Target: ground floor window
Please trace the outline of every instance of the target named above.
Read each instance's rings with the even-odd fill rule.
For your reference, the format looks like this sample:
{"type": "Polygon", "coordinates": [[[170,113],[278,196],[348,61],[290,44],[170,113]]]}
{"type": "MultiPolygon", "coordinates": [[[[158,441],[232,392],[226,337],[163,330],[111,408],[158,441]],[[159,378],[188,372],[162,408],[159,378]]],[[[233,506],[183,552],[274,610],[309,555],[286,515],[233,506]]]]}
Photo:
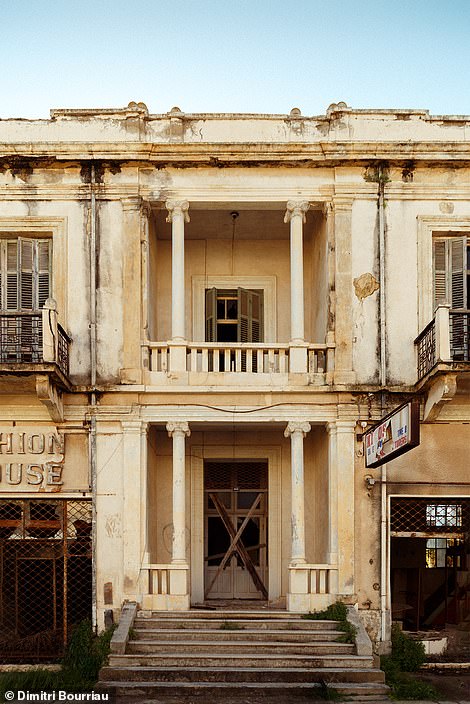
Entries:
{"type": "Polygon", "coordinates": [[[468,539],[470,524],[470,497],[393,497],[391,501],[390,532],[392,618],[402,623],[403,627],[409,630],[437,629],[444,628],[448,624],[459,624],[470,616],[470,547],[468,539]]]}
{"type": "Polygon", "coordinates": [[[91,529],[91,502],[59,499],[9,499],[0,499],[0,662],[38,662],[56,659],[61,656],[73,625],[91,616],[92,592],[91,529]]]}

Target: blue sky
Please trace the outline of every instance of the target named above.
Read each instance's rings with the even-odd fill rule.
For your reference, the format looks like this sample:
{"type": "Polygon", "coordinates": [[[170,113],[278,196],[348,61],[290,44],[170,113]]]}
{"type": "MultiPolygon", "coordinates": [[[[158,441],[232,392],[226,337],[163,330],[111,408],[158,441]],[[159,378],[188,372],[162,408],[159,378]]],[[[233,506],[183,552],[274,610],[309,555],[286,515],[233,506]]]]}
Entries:
{"type": "Polygon", "coordinates": [[[343,0],[230,0],[11,0],[0,0],[2,62],[0,74],[0,117],[48,118],[50,107],[122,107],[132,100],[145,102],[152,113],[166,112],[177,104],[184,112],[224,112],[287,113],[294,105],[307,115],[323,114],[330,103],[343,100],[354,108],[428,108],[432,114],[470,114],[470,0],[343,0]]]}

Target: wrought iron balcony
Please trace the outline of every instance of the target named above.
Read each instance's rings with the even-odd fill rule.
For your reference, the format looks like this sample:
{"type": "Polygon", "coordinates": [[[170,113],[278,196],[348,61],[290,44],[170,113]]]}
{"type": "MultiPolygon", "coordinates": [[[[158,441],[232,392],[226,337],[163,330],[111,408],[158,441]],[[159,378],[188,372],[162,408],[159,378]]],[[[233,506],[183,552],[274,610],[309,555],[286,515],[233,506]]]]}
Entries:
{"type": "Polygon", "coordinates": [[[422,379],[435,367],[440,364],[450,365],[470,362],[470,309],[452,309],[447,305],[442,305],[437,308],[435,316],[414,341],[417,348],[418,368],[418,380],[422,379]]]}
{"type": "Polygon", "coordinates": [[[64,377],[68,378],[69,372],[69,350],[71,339],[57,321],[57,312],[52,308],[48,307],[38,312],[27,312],[23,313],[11,312],[0,312],[0,366],[4,369],[18,371],[34,365],[35,369],[40,365],[56,364],[64,377]]]}

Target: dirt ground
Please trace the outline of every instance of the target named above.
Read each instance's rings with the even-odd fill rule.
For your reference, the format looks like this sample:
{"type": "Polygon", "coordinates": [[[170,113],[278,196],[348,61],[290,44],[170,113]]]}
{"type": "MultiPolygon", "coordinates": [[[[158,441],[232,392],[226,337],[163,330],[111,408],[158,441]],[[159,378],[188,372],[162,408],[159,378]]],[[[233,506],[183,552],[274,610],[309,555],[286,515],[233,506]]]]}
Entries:
{"type": "Polygon", "coordinates": [[[431,684],[439,691],[440,695],[439,701],[458,702],[470,702],[470,670],[460,671],[430,671],[414,674],[427,683],[431,684]]]}

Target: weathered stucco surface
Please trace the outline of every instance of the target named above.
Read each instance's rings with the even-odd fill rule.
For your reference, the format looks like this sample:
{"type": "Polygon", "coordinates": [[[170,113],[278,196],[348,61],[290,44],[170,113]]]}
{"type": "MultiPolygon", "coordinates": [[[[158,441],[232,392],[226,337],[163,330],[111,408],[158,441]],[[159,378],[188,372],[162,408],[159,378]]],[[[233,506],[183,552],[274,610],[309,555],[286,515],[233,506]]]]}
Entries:
{"type": "MultiPolygon", "coordinates": [[[[437,406],[421,428],[421,446],[389,463],[387,495],[469,496],[468,461],[470,406],[468,363],[446,363],[419,381],[415,339],[434,315],[432,300],[432,238],[438,233],[470,233],[470,117],[431,116],[424,110],[357,110],[333,104],[323,116],[185,114],[178,110],[150,116],[143,103],[116,110],[54,110],[49,121],[0,120],[0,238],[52,237],[52,297],[57,301],[58,319],[71,337],[69,383],[55,381],[60,399],[40,401],[34,376],[42,369],[13,374],[4,364],[0,369],[0,433],[16,424],[40,425],[51,421],[48,409],[57,407],[57,426],[67,439],[67,480],[59,492],[92,498],[96,505],[96,563],[98,619],[108,608],[119,610],[124,598],[177,609],[192,601],[190,587],[165,602],[148,593],[149,572],[172,568],[174,454],[166,423],[189,423],[190,436],[185,435],[186,470],[185,517],[189,571],[202,568],[190,563],[205,528],[193,519],[194,506],[200,499],[193,474],[194,448],[225,448],[229,460],[232,447],[270,455],[280,500],[270,517],[280,528],[278,545],[270,555],[271,583],[290,607],[319,608],[338,597],[358,605],[372,638],[381,639],[381,594],[387,593],[381,561],[389,546],[381,542],[381,469],[365,471],[361,434],[365,428],[408,398],[419,398],[423,412],[434,378],[444,372],[456,374],[451,393],[443,401],[434,387],[437,406]],[[250,372],[235,346],[210,347],[204,333],[205,311],[196,307],[198,298],[219,279],[218,288],[263,290],[265,334],[250,372]],[[305,558],[309,570],[328,570],[326,594],[302,594],[302,567],[290,578],[293,498],[291,442],[283,433],[290,423],[303,437],[305,558]],[[168,200],[178,203],[182,214],[184,271],[174,269],[172,247],[180,231],[168,219],[168,200]],[[184,337],[173,336],[175,285],[184,288],[184,337]],[[304,322],[302,339],[293,339],[293,301],[303,281],[304,322]],[[381,274],[379,190],[383,187],[383,278],[381,274]],[[96,295],[96,360],[91,352],[93,291],[96,295]],[[96,443],[96,462],[90,465],[90,442],[96,443]],[[302,242],[301,265],[292,264],[302,242]],[[372,488],[365,483],[367,473],[377,482],[372,488]],[[205,351],[217,349],[209,363],[205,351]]],[[[12,493],[1,479],[0,499],[12,493]]]]}

